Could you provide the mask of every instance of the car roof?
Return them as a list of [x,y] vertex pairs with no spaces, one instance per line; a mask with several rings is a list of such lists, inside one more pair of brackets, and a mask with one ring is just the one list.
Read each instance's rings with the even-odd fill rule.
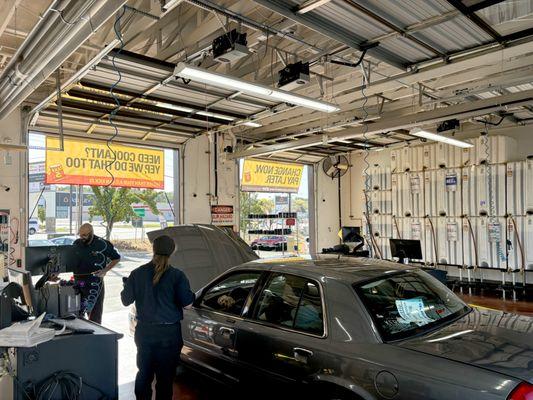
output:
[[283,272],[296,274],[310,278],[318,279],[325,278],[338,279],[352,283],[356,283],[380,277],[395,272],[412,270],[417,268],[413,266],[409,266],[388,261],[365,258],[351,258],[320,260],[306,260],[297,257],[293,258],[273,259],[263,259],[249,262],[234,269],[262,268],[276,272]]

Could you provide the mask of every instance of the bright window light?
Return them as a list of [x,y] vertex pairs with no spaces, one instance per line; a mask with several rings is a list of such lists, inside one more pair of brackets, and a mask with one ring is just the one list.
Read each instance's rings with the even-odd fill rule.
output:
[[418,128],[415,128],[410,131],[411,135],[430,140],[441,142],[458,147],[465,148],[473,147],[473,144],[459,140],[440,135]]
[[277,100],[300,106],[325,112],[334,112],[339,110],[339,107],[329,103],[307,97],[249,82],[236,78],[188,65],[184,63],[178,63],[174,71],[174,75],[184,78],[214,86],[242,92],[246,94],[259,96]]

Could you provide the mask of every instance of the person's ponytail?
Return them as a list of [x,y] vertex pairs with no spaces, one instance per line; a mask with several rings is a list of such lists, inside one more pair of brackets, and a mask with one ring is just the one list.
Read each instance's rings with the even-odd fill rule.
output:
[[163,275],[169,267],[169,256],[164,255],[154,254],[152,261],[154,266],[154,270],[153,285],[157,285]]

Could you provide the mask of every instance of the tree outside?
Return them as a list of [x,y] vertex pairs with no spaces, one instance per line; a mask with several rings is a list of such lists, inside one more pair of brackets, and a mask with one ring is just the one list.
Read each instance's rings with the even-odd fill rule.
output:
[[157,199],[160,193],[152,190],[141,190],[126,188],[103,187],[93,186],[92,189],[94,196],[94,205],[90,208],[89,212],[91,223],[94,216],[101,216],[105,224],[106,232],[106,240],[110,239],[114,224],[121,221],[130,222],[136,215],[132,206],[135,203],[143,203],[148,206],[152,213],[159,214],[157,207]]
[[272,199],[264,198],[259,199],[257,193],[252,192],[248,192],[240,191],[240,207],[241,211],[240,226],[240,231],[245,232],[247,228],[247,219],[249,214],[266,214],[273,213],[275,208],[274,202]]
[[41,224],[45,224],[44,223],[46,219],[46,210],[44,206],[38,206],[37,215],[38,213],[38,220],[39,220]]
[[292,204],[291,211],[296,212],[298,213],[299,217],[307,216],[308,214],[308,200],[304,198],[298,197],[296,197],[296,198],[292,200]]

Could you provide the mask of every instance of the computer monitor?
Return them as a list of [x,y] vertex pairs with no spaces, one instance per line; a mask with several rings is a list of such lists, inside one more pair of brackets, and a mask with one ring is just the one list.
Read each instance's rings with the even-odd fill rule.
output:
[[77,260],[74,247],[70,245],[66,245],[62,246],[48,246],[26,247],[25,252],[25,264],[26,270],[31,272],[32,275],[55,274],[70,272],[72,272],[74,267],[77,265]]
[[420,240],[393,239],[390,239],[390,244],[392,257],[396,257],[400,259],[401,263],[404,259],[417,260],[423,260],[421,245]]
[[27,307],[27,312],[31,313],[33,309],[33,290],[32,277],[29,271],[8,268],[8,278],[9,282],[13,282],[18,284],[22,289],[23,296],[20,300],[21,304],[22,305]]
[[343,243],[357,243],[363,241],[363,239],[360,234],[362,228],[358,227],[346,227],[346,226],[341,228],[341,238]]

